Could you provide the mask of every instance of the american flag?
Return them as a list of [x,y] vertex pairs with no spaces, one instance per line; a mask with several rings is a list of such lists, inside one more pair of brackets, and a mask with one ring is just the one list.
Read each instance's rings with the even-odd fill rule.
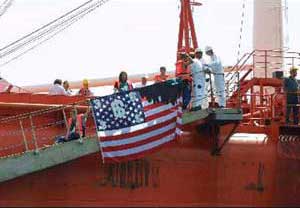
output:
[[103,97],[98,97],[91,99],[91,103],[93,110],[94,117],[97,129],[97,134],[99,139],[100,149],[102,154],[103,162],[109,163],[133,160],[141,158],[150,153],[157,151],[163,146],[171,142],[180,134],[181,120],[181,114],[180,99],[176,104],[151,103],[147,101],[142,101],[139,92],[131,91],[133,92],[127,92],[119,93]]

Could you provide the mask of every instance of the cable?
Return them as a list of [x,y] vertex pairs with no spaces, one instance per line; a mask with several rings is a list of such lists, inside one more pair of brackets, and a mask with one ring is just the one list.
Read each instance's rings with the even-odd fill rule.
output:
[[[109,0],[99,0],[95,3],[73,15],[70,14],[73,14],[75,10],[76,11],[85,6],[93,2],[93,0],[87,2],[56,19],[25,36],[2,48],[0,51],[5,51],[4,53],[0,54],[0,57],[3,57],[9,55],[14,52],[27,45],[48,35],[52,33],[58,28],[58,31],[53,35],[36,45],[30,48],[26,51],[16,57],[13,58],[1,65],[2,66],[3,66],[18,58],[23,55],[27,52],[35,48],[39,45],[55,36],[57,34],[76,22],[84,16],[89,13],[93,11],[100,6],[109,1]],[[68,16],[68,15],[71,16],[62,22],[55,25],[52,25],[55,23],[64,18]],[[26,39],[30,39],[28,40],[22,43],[22,41]],[[60,28],[62,26],[66,26],[62,28]],[[42,30],[47,29],[44,31]],[[9,48],[14,47],[11,49]]]
[[[60,26],[68,23],[67,21],[71,20],[77,16],[79,14],[75,14],[75,15],[71,17],[65,21],[57,25],[51,26],[50,28],[43,32],[38,35],[39,36],[34,37],[26,42],[18,44],[13,48],[2,54],[1,53],[0,57],[4,58],[3,57],[8,55],[17,50],[23,46],[25,46],[36,40],[38,40],[54,31],[55,31],[56,28]],[[79,13],[80,14],[86,11],[85,10]]]
[[63,31],[68,28],[68,27],[82,18],[87,14],[91,12],[97,8],[98,7],[90,9],[88,12],[87,12],[78,17],[76,18],[78,19],[74,19],[70,22],[67,23],[65,27],[61,28],[53,34],[46,39],[31,47],[20,54],[12,58],[0,65],[0,67],[2,67],[17,59],[34,49],[45,42],[49,40],[55,36],[59,33]]
[[8,8],[12,5],[13,1],[14,0],[4,0],[4,1],[0,6],[0,17],[1,17],[7,12]]

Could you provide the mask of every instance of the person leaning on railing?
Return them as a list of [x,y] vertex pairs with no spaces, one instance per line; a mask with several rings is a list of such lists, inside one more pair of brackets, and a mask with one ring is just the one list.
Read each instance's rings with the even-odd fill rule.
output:
[[299,105],[298,107],[299,101],[298,93],[299,91],[299,85],[296,79],[298,69],[294,67],[293,66],[290,70],[290,75],[289,77],[284,79],[284,90],[286,94],[286,124],[289,124],[289,122],[291,110],[293,110],[293,123],[294,125],[298,125],[299,121]]

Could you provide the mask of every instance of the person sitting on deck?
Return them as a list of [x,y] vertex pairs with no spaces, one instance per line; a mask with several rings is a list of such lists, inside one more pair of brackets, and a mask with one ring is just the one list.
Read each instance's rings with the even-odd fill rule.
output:
[[72,91],[69,86],[69,83],[66,79],[63,83],[63,87],[65,90],[67,95],[71,96],[72,95]]
[[56,79],[53,84],[49,89],[49,95],[67,95],[66,91],[65,90],[62,86],[62,80],[60,79]]
[[84,96],[93,96],[93,94],[89,88],[89,83],[87,79],[84,79],[82,83],[83,87],[78,91],[77,95]]
[[70,113],[70,117],[68,121],[68,127],[66,135],[64,140],[67,141],[75,140],[86,136],[86,124],[90,108],[88,108],[86,112],[83,114],[77,114],[77,110],[76,109],[72,109]]
[[299,100],[298,94],[299,89],[299,85],[296,79],[298,69],[293,67],[290,70],[290,77],[285,79],[284,80],[284,90],[286,94],[286,124],[289,124],[289,122],[291,110],[293,110],[293,116],[294,120],[293,124],[296,125],[298,125],[299,121],[299,106],[298,108]]
[[155,83],[163,82],[167,80],[169,77],[166,73],[166,67],[162,66],[161,68],[160,66],[160,74],[155,76],[154,81],[155,79]]
[[125,71],[121,71],[123,72],[120,72],[119,76],[119,80],[115,82],[114,87],[114,91],[115,93],[120,92],[128,91],[133,89],[133,86],[131,82],[129,81],[128,80],[128,76],[126,72]]

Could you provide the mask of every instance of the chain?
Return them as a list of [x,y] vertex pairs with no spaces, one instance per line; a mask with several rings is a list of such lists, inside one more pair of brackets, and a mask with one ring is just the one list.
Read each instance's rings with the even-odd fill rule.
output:
[[240,30],[239,41],[237,55],[237,61],[239,61],[239,59],[241,51],[241,47],[243,32],[244,24],[245,14],[246,0],[243,0],[242,9],[241,21],[240,26]]

